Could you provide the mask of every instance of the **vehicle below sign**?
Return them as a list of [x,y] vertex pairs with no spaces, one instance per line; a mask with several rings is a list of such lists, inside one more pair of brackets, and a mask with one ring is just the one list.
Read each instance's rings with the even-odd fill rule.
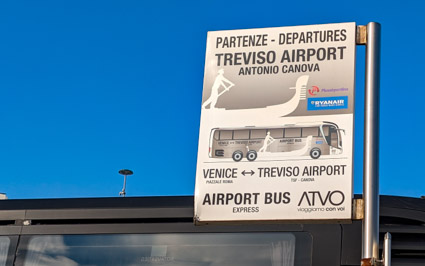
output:
[[318,122],[314,123],[292,124],[279,126],[261,127],[220,128],[213,128],[210,133],[209,158],[231,158],[237,162],[245,158],[249,161],[255,161],[258,157],[265,158],[284,156],[309,156],[314,159],[318,159],[322,155],[337,155],[342,154],[343,146],[341,132],[345,130],[339,128],[337,124],[330,122]]

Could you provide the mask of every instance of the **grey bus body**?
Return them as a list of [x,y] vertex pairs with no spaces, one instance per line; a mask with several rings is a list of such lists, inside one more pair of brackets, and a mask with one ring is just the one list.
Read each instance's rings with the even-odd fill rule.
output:
[[[212,129],[210,134],[209,157],[214,158],[232,158],[236,161],[240,161],[243,157],[250,161],[255,161],[260,152],[262,156],[289,156],[291,153],[300,156],[310,156],[314,159],[318,159],[322,155],[336,155],[342,153],[343,146],[341,136],[341,129],[339,129],[337,124],[330,122],[322,122],[318,123],[292,124],[281,126],[263,127],[225,128],[216,128]],[[261,151],[268,133],[274,140],[263,152]]]
[[[0,201],[0,266],[69,266],[110,265],[131,266],[135,265],[152,266],[243,266],[359,266],[361,257],[361,221],[355,220],[348,224],[272,224],[212,225],[194,226],[193,221],[193,197],[188,196],[172,197],[69,199],[6,200]],[[380,240],[383,241],[383,233],[388,232],[392,233],[392,266],[425,266],[425,200],[416,198],[380,196]]]

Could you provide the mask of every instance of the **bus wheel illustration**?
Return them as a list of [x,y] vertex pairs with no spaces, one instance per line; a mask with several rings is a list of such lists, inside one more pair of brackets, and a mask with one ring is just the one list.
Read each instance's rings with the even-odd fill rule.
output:
[[257,157],[257,152],[253,150],[249,151],[248,151],[246,156],[249,161],[254,161]]
[[313,159],[317,159],[319,158],[321,154],[321,150],[318,148],[313,148],[312,150],[311,148],[310,155]]
[[232,156],[233,160],[237,162],[241,160],[242,160],[243,156],[243,153],[242,152],[238,150],[239,151],[235,151]]

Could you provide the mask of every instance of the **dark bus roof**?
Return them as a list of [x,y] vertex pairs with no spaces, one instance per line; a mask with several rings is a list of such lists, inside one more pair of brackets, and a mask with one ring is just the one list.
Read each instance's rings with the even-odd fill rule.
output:
[[[60,209],[83,209],[126,208],[130,209],[145,208],[182,208],[193,209],[194,196],[153,196],[151,197],[115,197],[93,198],[69,198],[47,199],[12,199],[0,200],[0,211],[11,210],[37,210]],[[424,218],[425,212],[425,199],[421,198],[417,198],[396,196],[390,196],[380,195],[380,204],[381,216],[389,216],[396,217],[406,215],[411,218],[420,220]],[[357,199],[362,197],[356,194]]]
[[[184,218],[193,219],[193,206],[194,200],[193,196],[155,196],[153,197],[127,197],[93,198],[74,198],[52,199],[16,199],[0,200],[0,220],[27,219],[31,219],[35,217],[46,219],[71,219],[73,215],[77,215],[72,219],[102,219],[107,217],[124,219],[127,218],[141,218],[150,216],[155,217]],[[405,224],[418,223],[425,224],[425,199],[417,198],[394,196],[384,196],[380,195],[380,215],[384,222],[391,223],[394,221],[404,220]],[[62,212],[72,209],[72,214],[64,216],[58,216],[58,213]],[[151,210],[147,213],[146,214],[146,210]]]
[[[0,235],[19,236],[47,234],[96,234],[179,232],[188,233],[211,232],[275,232],[279,231],[296,232],[302,231],[311,233],[313,237],[313,265],[320,265],[331,258],[322,254],[332,254],[331,250],[339,250],[340,254],[334,258],[338,263],[326,265],[359,265],[361,248],[361,237],[362,224],[360,220],[354,221],[350,224],[262,224],[193,226],[193,206],[194,198],[190,196],[161,196],[157,197],[137,197],[46,199],[0,200]],[[425,199],[394,196],[380,196],[380,242],[386,232],[392,233],[392,257],[394,266],[425,265]]]

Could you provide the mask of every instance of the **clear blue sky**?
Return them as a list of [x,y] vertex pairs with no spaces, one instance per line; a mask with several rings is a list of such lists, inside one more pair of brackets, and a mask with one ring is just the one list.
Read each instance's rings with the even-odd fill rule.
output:
[[[380,22],[382,26],[380,187],[381,194],[416,196],[425,195],[424,152],[423,84],[425,55],[424,51],[425,5],[423,1],[228,1],[215,0],[193,1],[64,1],[58,0],[42,1],[3,0],[0,4],[0,190],[12,198],[92,197],[118,196],[123,180],[117,173],[119,169],[130,168],[136,173],[128,179],[127,196],[170,195],[193,195],[194,186],[206,40],[207,31],[345,22],[355,22],[360,26],[372,21]],[[358,47],[356,104],[355,193],[362,192],[362,154],[364,66],[364,47]]]

